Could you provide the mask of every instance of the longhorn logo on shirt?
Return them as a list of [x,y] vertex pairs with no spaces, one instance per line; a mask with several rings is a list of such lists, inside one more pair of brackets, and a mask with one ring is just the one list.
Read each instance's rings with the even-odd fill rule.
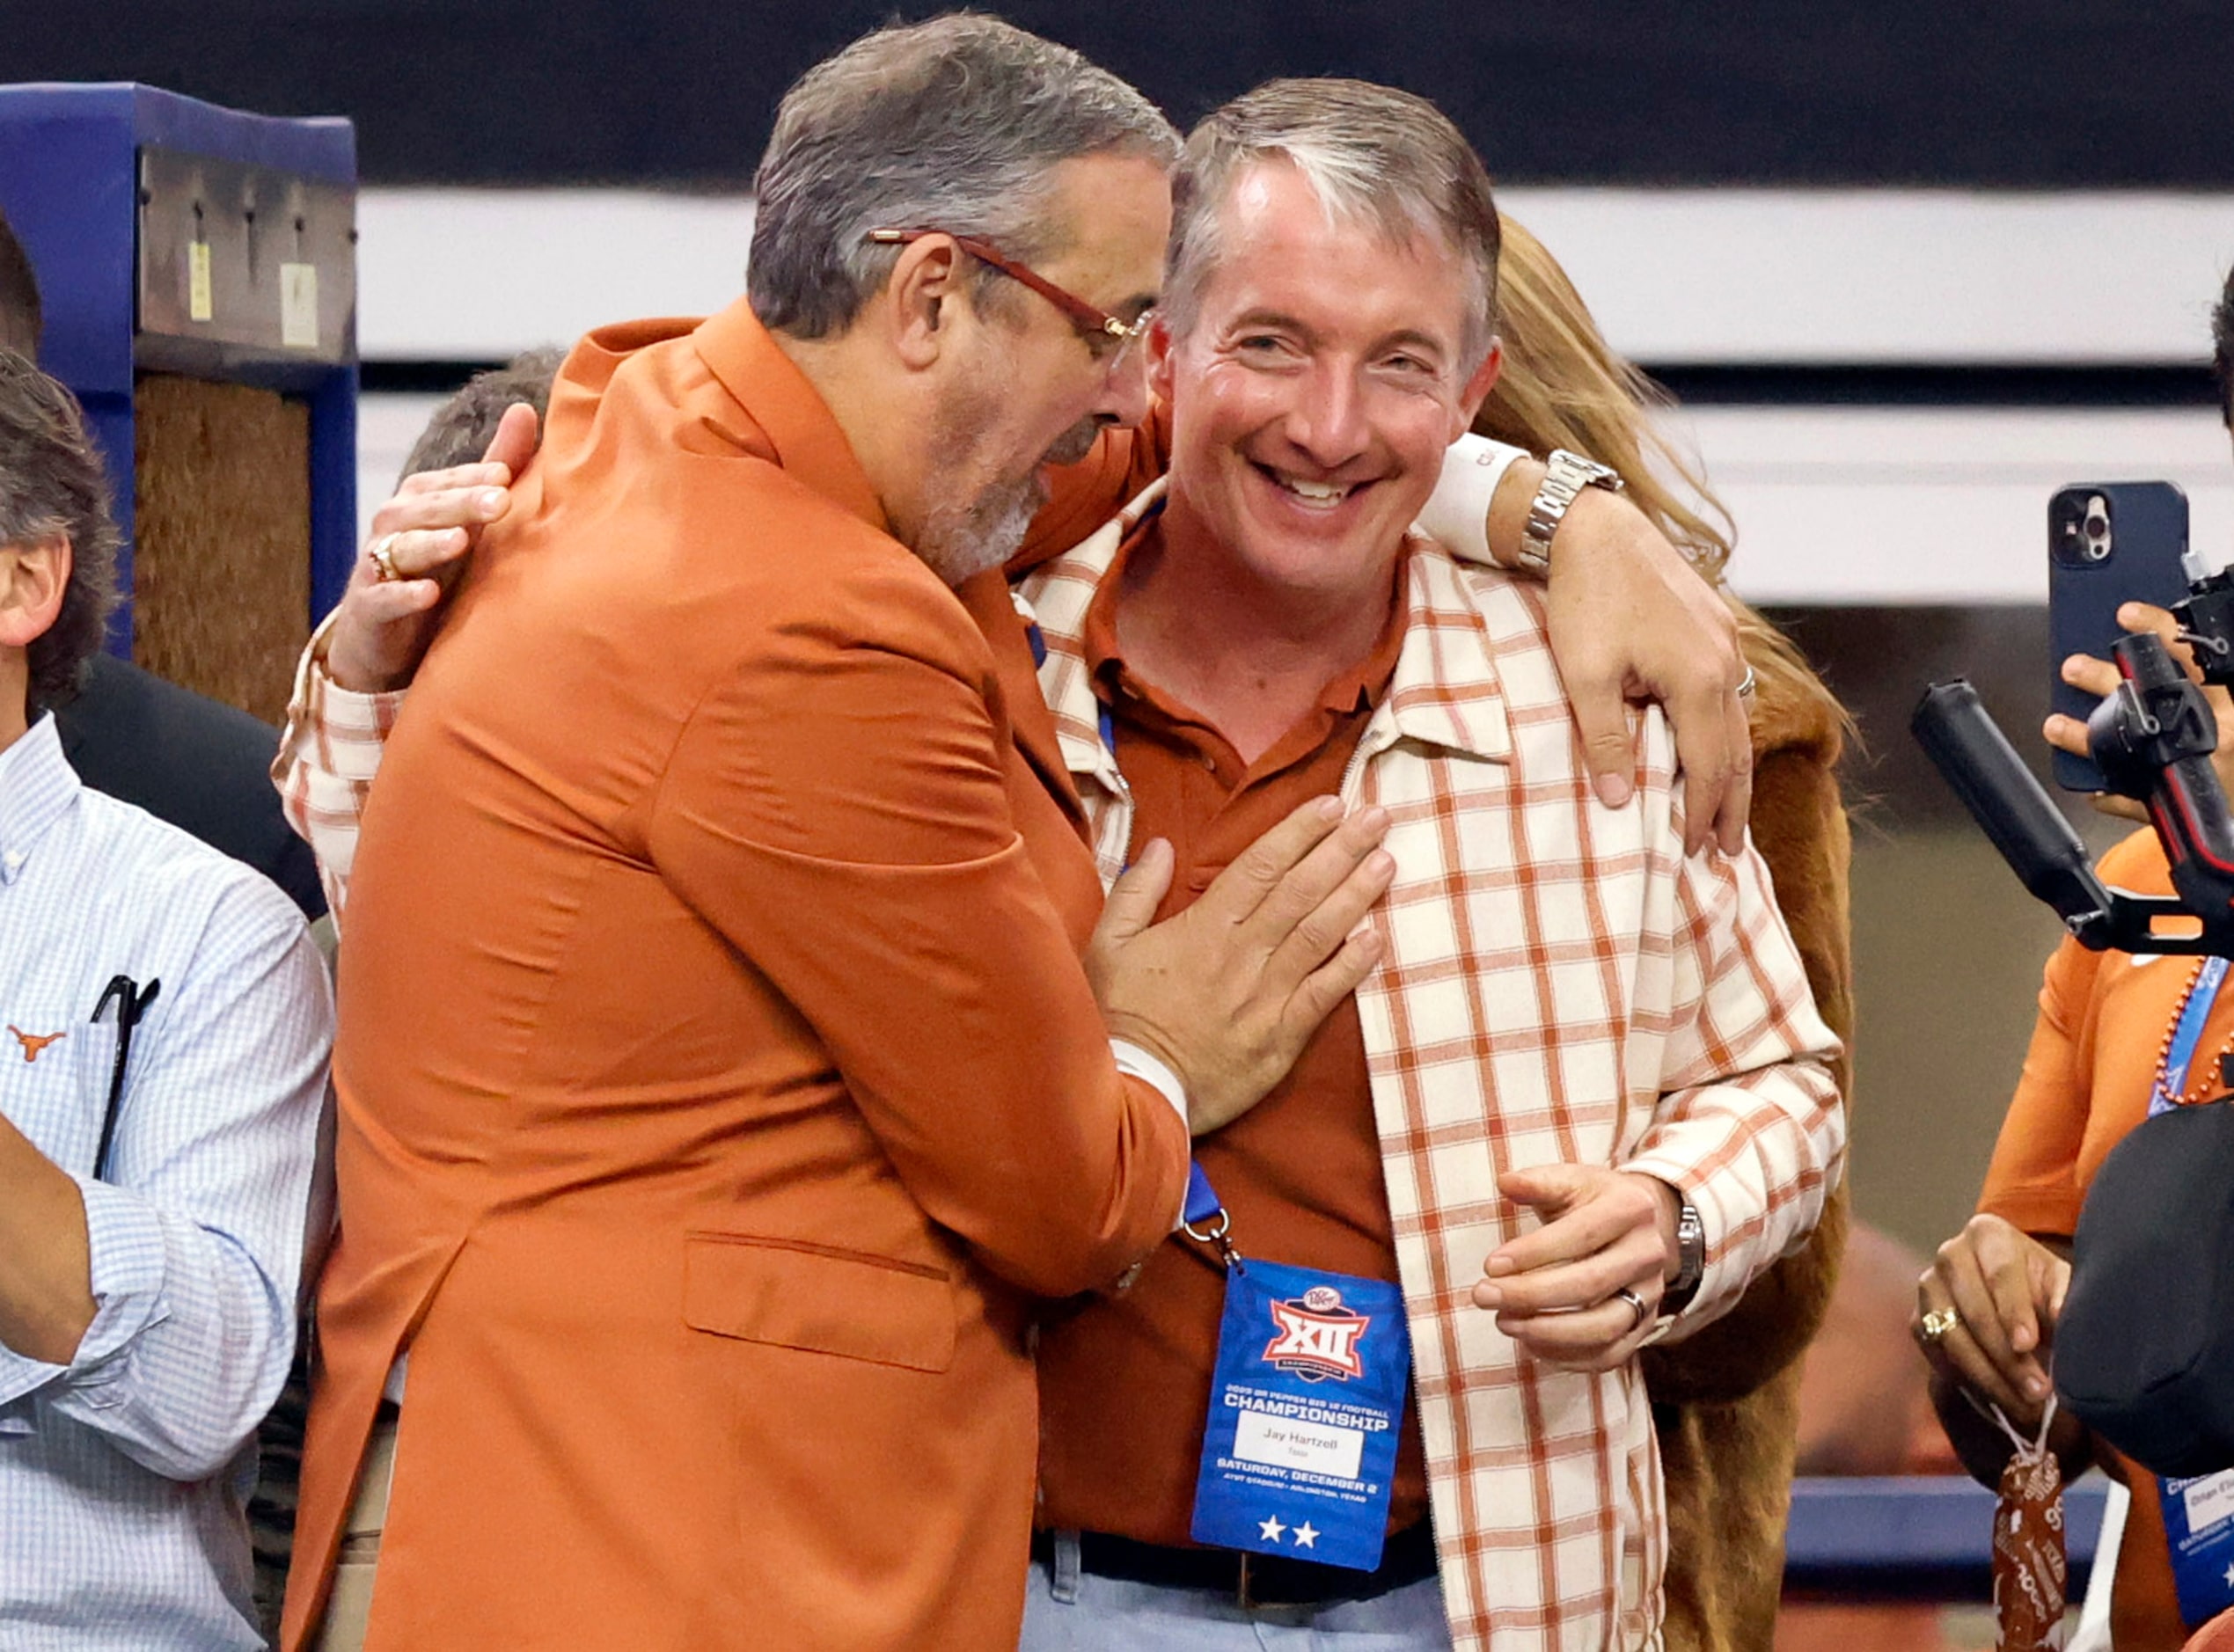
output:
[[33,1063],[48,1047],[68,1036],[67,1031],[46,1035],[28,1034],[9,1023],[6,1029],[22,1047],[26,1064]]
[[1329,1285],[1313,1286],[1300,1301],[1275,1302],[1268,1305],[1279,1334],[1266,1345],[1262,1359],[1307,1381],[1346,1380],[1362,1376],[1364,1366],[1357,1349],[1373,1318],[1343,1308],[1341,1295]]

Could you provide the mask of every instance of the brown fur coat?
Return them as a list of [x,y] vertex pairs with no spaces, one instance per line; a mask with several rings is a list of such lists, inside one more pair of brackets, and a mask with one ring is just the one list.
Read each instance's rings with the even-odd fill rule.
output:
[[[1848,1195],[1842,1183],[1809,1244],[1754,1283],[1733,1312],[1695,1337],[1643,1356],[1664,1464],[1669,1532],[1666,1643],[1669,1652],[1768,1652],[1773,1641],[1796,1444],[1799,1356],[1821,1323],[1847,1232]],[[1750,822],[1825,1020],[1849,1047],[1835,1071],[1842,1094],[1850,1094],[1852,1006],[1848,877],[1850,842],[1835,771],[1842,732],[1829,706],[1800,697],[1782,673],[1763,669],[1751,723],[1756,764]]]

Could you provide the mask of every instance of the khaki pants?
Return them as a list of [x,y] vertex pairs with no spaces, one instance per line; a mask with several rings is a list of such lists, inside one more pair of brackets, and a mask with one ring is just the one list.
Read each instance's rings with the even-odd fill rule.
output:
[[360,1652],[365,1642],[383,1530],[390,1497],[397,1437],[397,1416],[393,1407],[384,1405],[369,1444],[358,1488],[348,1517],[329,1597],[319,1629],[310,1643],[314,1652]]

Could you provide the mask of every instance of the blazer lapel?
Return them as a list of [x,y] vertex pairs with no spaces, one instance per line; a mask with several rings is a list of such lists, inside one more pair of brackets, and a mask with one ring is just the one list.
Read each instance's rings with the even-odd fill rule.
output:
[[997,570],[972,577],[956,590],[957,596],[986,636],[992,653],[1014,744],[1083,840],[1090,840],[1086,812],[1060,749],[1052,717],[1041,691],[1034,654],[1024,621],[1015,609],[1007,581]]

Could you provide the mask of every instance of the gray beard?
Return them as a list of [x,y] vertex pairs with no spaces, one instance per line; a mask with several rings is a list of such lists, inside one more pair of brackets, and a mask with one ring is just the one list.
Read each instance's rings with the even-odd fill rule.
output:
[[[931,509],[919,533],[915,553],[950,587],[957,587],[977,574],[1005,566],[1022,546],[1030,523],[1049,496],[1045,484],[1036,471],[1015,482],[998,485],[963,506],[942,502]],[[1100,424],[1091,417],[1073,427],[1045,453],[1044,464],[1073,464],[1087,456],[1099,434]]]
[[965,505],[941,504],[933,508],[919,530],[915,553],[949,587],[957,587],[977,574],[1004,566],[1022,546],[1033,518],[1046,499],[1046,490],[1036,473],[1020,482],[1002,485]]

